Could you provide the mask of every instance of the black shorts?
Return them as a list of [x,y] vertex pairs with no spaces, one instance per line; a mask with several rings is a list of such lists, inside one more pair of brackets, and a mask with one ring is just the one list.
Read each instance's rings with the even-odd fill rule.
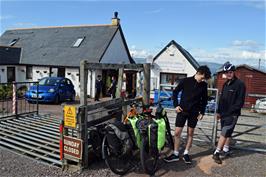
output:
[[177,113],[175,125],[177,127],[184,127],[185,124],[188,119],[188,121],[187,126],[191,128],[195,128],[197,124],[198,119],[197,118],[199,114],[200,113],[195,113],[179,112],[181,113]]
[[227,138],[227,137],[231,137],[233,132],[238,119],[238,116],[229,116],[225,117],[222,117],[221,120],[221,135]]

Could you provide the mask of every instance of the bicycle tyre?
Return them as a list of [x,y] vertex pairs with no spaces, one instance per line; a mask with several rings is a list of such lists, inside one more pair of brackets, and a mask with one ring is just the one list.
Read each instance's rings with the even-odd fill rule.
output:
[[[106,134],[103,139],[102,146],[102,156],[105,161],[106,164],[110,169],[113,173],[120,175],[124,175],[132,168],[131,161],[131,160],[127,158],[128,159],[123,158],[120,159],[116,154],[112,154],[112,153],[109,146],[108,145]],[[121,163],[121,167],[120,165]]]
[[157,166],[159,154],[152,156],[149,151],[149,148],[148,137],[142,137],[140,149],[140,158],[142,167],[145,172],[150,175],[154,175],[157,169]]

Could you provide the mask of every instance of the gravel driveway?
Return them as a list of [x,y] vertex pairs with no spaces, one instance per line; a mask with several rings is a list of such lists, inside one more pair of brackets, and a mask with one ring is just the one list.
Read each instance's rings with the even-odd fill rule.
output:
[[[207,147],[194,145],[191,151],[192,153],[193,162],[191,165],[187,165],[181,160],[177,162],[167,164],[160,160],[159,163],[159,169],[154,176],[163,176],[168,177],[173,176],[196,176],[194,177],[203,176],[213,176],[217,177],[226,176],[224,177],[233,176],[243,176],[262,177],[266,176],[266,155],[264,154],[235,150],[233,155],[231,158],[225,159],[223,164],[219,165],[215,164],[211,158],[211,151]],[[34,176],[56,177],[71,176],[75,177],[77,176],[81,177],[90,176],[97,177],[110,176],[117,176],[110,171],[106,166],[103,161],[97,161],[90,165],[89,169],[87,169],[81,173],[75,172],[74,173],[63,171],[59,168],[51,166],[44,164],[32,159],[16,154],[5,149],[0,148],[0,177],[22,177],[20,176],[29,177]],[[142,169],[136,169],[130,172],[125,176],[131,177],[140,176],[149,176],[142,173]]]
[[[191,152],[193,162],[191,165],[187,165],[181,160],[177,162],[167,164],[160,160],[159,163],[159,169],[154,176],[176,177],[189,176],[213,176],[217,177],[226,176],[224,177],[233,176],[243,176],[262,177],[266,177],[266,153],[259,153],[241,150],[233,150],[233,156],[224,160],[222,165],[215,164],[211,158],[212,151],[207,143],[194,143]],[[83,177],[91,176],[95,177],[110,176],[117,176],[110,171],[102,160],[95,161],[90,165],[89,169],[84,170],[82,173],[77,172],[63,171],[60,168],[48,165],[29,158],[0,147],[0,177],[25,177],[38,176],[53,177],[70,176],[77,177],[75,176]],[[59,118],[62,114],[61,110],[61,106],[49,105],[39,105],[43,113],[49,113],[53,114],[56,113]],[[127,174],[127,177],[146,176],[140,168],[137,168]],[[257,121],[265,124],[265,116],[263,116]],[[167,152],[163,152],[161,159],[165,156]],[[266,149],[265,144],[262,143],[263,148]],[[243,118],[239,119],[243,121]],[[264,143],[265,141],[265,135],[264,137]]]

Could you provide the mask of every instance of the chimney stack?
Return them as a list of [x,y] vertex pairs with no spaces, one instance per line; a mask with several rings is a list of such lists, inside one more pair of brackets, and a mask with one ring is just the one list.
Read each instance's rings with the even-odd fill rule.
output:
[[112,25],[118,26],[120,23],[120,19],[118,17],[118,12],[114,12],[114,17],[112,19]]

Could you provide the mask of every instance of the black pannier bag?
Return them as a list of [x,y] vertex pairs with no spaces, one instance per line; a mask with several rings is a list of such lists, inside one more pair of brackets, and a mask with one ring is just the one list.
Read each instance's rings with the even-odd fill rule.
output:
[[101,157],[101,150],[103,137],[103,133],[101,132],[102,126],[103,126],[105,125],[101,125],[99,126],[94,126],[89,129],[88,138],[88,142],[90,146],[91,144],[94,153],[97,157]]
[[109,124],[105,127],[107,132],[106,137],[107,135],[107,141],[110,148],[113,153],[119,155],[119,156],[129,154],[132,149],[132,142],[129,136],[126,125],[119,121],[115,121],[117,122],[111,123]]
[[149,147],[151,155],[156,156],[158,155],[158,150],[157,145],[158,135],[157,131],[158,133],[158,126],[156,122],[152,121],[152,122],[149,126],[148,130],[149,140]]

